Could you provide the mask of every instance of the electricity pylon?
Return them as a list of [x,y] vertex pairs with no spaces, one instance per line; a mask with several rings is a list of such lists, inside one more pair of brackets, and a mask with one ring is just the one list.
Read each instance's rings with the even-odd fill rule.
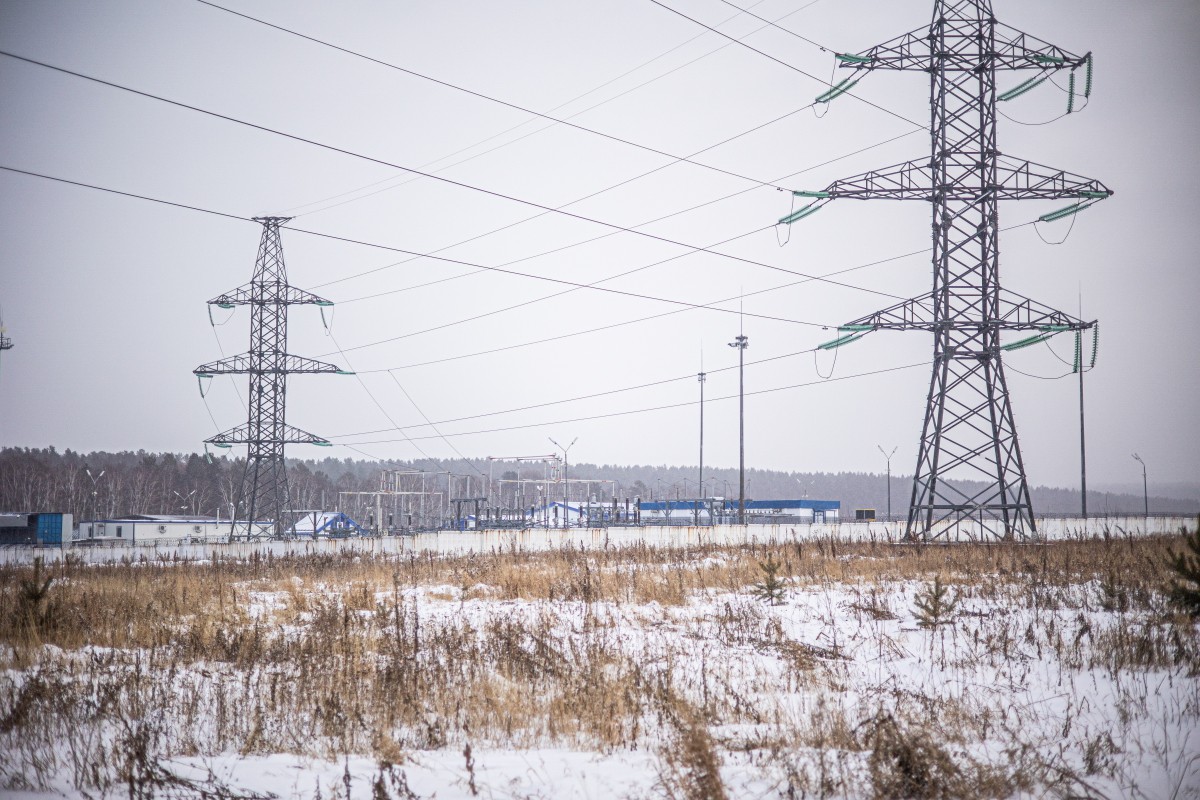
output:
[[[1091,96],[1092,54],[1079,56],[997,22],[989,0],[935,0],[932,24],[860,53],[835,55],[840,66],[855,72],[816,99],[825,103],[850,89],[866,73],[876,70],[912,70],[930,74],[932,156],[836,181],[823,190],[794,192],[814,201],[779,221],[791,225],[835,198],[923,200],[932,204],[933,291],[840,326],[838,338],[821,346],[826,349],[843,346],[874,330],[925,330],[934,334],[934,362],[906,529],[906,538],[971,537],[1024,538],[1036,535],[1032,506],[1001,358],[1002,351],[1028,346],[1063,331],[1080,331],[1095,326],[1002,288],[999,275],[999,200],[1075,199],[1075,204],[1040,217],[1043,222],[1070,216],[1113,193],[1097,181],[1001,154],[997,145],[996,100],[1009,100],[1027,92],[1057,72],[1069,69],[1068,113],[1074,110],[1078,95]],[[997,96],[998,71],[1035,71],[1034,76]],[[1001,345],[1002,331],[1031,331],[1035,335]],[[1078,93],[1075,70],[1083,67],[1085,86]]]
[[[220,374],[249,374],[248,423],[207,439],[206,443],[223,448],[242,443],[249,445],[245,470],[235,506],[245,510],[245,534],[248,538],[270,528],[275,536],[281,536],[286,529],[284,517],[290,507],[284,454],[285,444],[311,444],[329,446],[329,441],[285,424],[287,375],[297,373],[346,373],[337,366],[287,353],[287,307],[300,304],[331,306],[331,301],[288,285],[279,228],[291,218],[279,217],[254,218],[264,227],[251,282],[207,302],[227,310],[239,305],[251,305],[251,332],[249,352],[199,366],[193,371],[201,380]],[[239,524],[235,507],[232,529],[236,536]]]

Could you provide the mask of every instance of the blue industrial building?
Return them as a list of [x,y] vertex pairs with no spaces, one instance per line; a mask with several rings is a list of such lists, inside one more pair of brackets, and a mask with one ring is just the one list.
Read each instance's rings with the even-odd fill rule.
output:
[[47,547],[62,547],[71,545],[74,518],[71,514],[55,513],[16,513],[0,512],[0,545],[21,545]]
[[[657,522],[687,524],[736,523],[738,514],[738,500],[726,498],[700,498],[657,501],[641,501],[640,506],[640,521],[644,524],[653,524]],[[746,523],[751,524],[804,524],[838,522],[840,514],[840,501],[800,499],[747,500],[745,504]]]

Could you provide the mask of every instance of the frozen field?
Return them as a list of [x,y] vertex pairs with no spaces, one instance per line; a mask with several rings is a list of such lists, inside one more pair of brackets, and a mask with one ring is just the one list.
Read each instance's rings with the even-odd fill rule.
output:
[[[455,556],[350,552],[99,565],[57,564],[38,576],[55,578],[36,602],[21,593],[34,579],[30,566],[4,566],[0,607],[0,788],[6,796],[397,798],[1014,797],[1018,796],[1200,798],[1200,628],[1165,603],[1166,553],[1180,538],[1149,536],[1019,545],[910,546],[828,539],[669,547],[566,548]],[[777,604],[755,595],[769,579],[768,558],[779,565]],[[936,577],[946,591],[934,600]]]

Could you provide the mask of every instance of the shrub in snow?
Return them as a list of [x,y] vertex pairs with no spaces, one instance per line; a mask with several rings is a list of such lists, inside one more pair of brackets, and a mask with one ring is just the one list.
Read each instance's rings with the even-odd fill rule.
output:
[[1183,530],[1183,542],[1186,549],[1182,552],[1169,551],[1168,564],[1174,574],[1168,589],[1168,596],[1172,604],[1194,617],[1200,617],[1200,519],[1195,530],[1190,536]]
[[951,597],[947,588],[943,585],[939,575],[914,599],[914,612],[919,627],[931,629],[951,621],[951,617],[955,611],[958,601],[957,596]]
[[752,590],[753,595],[759,599],[772,605],[781,605],[784,596],[786,585],[785,581],[777,576],[780,568],[780,563],[774,560],[773,556],[769,556],[765,562],[759,562],[759,566],[764,574],[763,580],[753,585]]

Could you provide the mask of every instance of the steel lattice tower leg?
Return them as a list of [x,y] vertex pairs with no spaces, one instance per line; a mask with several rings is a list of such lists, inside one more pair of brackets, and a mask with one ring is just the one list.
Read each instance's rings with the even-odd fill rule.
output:
[[[931,154],[928,160],[912,161],[835,182],[821,192],[795,192],[815,202],[779,221],[791,225],[833,198],[927,200],[932,208],[933,291],[840,327],[840,337],[822,348],[840,347],[874,330],[927,330],[934,336],[934,360],[906,529],[908,538],[990,535],[1003,539],[1036,535],[1032,506],[1002,361],[1002,352],[1068,330],[1081,330],[1095,326],[1001,288],[999,270],[999,200],[1069,198],[1082,201],[1056,214],[1073,213],[1113,193],[1098,182],[1002,155],[997,145],[997,70],[1036,70],[1042,74],[1069,68],[1073,104],[1076,68],[1087,67],[1086,95],[1091,91],[1091,55],[1076,56],[995,21],[989,0],[936,0],[932,24],[859,54],[836,54],[841,66],[859,72],[883,69],[924,71],[930,75]],[[1002,330],[1038,331],[1038,335],[1005,346],[1001,341]],[[857,84],[853,75],[817,99],[825,103]],[[1014,97],[1040,83],[1040,74],[1006,94]]]
[[[935,521],[974,517],[981,527],[1006,538],[1034,534],[1033,513],[1001,358],[999,330],[992,322],[1000,319],[997,195],[986,191],[973,198],[955,199],[935,187],[963,186],[997,186],[996,86],[994,69],[964,71],[948,69],[949,61],[943,57],[931,75],[933,226],[934,363],[908,518],[907,533],[931,530]],[[995,24],[989,1],[937,4],[929,33],[932,53],[953,54],[970,62],[984,64],[995,49]],[[955,479],[986,482],[985,489],[972,491]]]
[[[287,307],[296,304],[332,305],[329,301],[288,285],[279,227],[290,218],[266,217],[254,219],[264,226],[251,283],[208,302],[226,309],[239,305],[251,305],[251,327],[250,348],[247,353],[200,366],[193,372],[203,379],[218,374],[249,374],[248,423],[205,441],[221,448],[240,442],[248,445],[247,459],[236,506],[246,510],[245,533],[248,537],[269,526],[275,536],[283,536],[290,507],[285,460],[286,443],[330,444],[325,440],[286,424],[286,387],[288,373],[343,373],[337,366],[287,354]],[[236,515],[231,524],[236,534],[239,526]]]

